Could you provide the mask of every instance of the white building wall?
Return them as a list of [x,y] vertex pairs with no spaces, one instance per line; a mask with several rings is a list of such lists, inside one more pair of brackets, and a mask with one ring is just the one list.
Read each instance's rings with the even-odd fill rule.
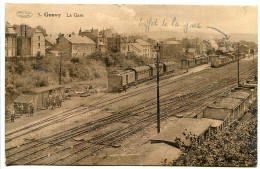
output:
[[41,55],[45,56],[45,38],[43,34],[39,32],[38,32],[34,33],[34,34],[31,39],[32,48],[31,49],[32,51],[31,52],[33,56],[37,56],[37,53],[40,52],[40,56]]

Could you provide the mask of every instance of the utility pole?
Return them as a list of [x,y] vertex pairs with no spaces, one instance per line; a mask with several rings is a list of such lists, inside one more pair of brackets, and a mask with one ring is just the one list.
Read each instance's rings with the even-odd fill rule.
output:
[[63,54],[61,52],[60,57],[60,72],[59,76],[60,75],[59,79],[59,83],[61,86],[62,73],[62,56]]
[[253,64],[254,62],[254,56],[255,52],[254,51],[256,50],[253,50]]
[[159,55],[160,47],[158,43],[157,44],[155,47],[155,49],[157,53],[157,61],[156,65],[157,71],[157,133],[160,133],[160,103],[159,96],[160,98],[159,93]]
[[239,80],[240,82],[239,77],[239,43],[238,46],[238,54],[237,52],[238,58],[238,86],[240,86],[240,84]]

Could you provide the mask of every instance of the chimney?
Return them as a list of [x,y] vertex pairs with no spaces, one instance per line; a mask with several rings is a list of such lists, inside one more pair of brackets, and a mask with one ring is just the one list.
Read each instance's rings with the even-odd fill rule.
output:
[[82,33],[81,26],[78,34],[79,35],[83,34]]

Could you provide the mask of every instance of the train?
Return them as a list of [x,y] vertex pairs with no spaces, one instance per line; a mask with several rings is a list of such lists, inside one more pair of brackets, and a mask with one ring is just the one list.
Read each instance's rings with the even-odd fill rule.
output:
[[[121,92],[126,89],[133,85],[144,82],[148,80],[152,79],[157,76],[157,71],[156,64],[150,64],[142,66],[128,68],[124,70],[113,71],[109,73],[108,74],[108,91],[111,92]],[[168,74],[175,72],[177,66],[178,67],[179,67],[176,62],[170,61],[168,62],[160,62],[159,65],[159,75],[163,75]],[[188,66],[189,68],[197,66],[208,63],[208,57],[204,56],[194,59],[191,65],[191,61],[186,59],[186,66],[184,67]]]
[[181,60],[181,67],[184,69],[192,68],[203,64],[208,64],[209,62],[209,57],[207,56],[201,56],[199,57],[184,59]]
[[[211,66],[212,68],[216,68],[232,63],[238,60],[236,59],[238,58],[237,55],[233,54],[229,53],[231,54],[221,55],[215,55],[211,57]],[[244,53],[240,53],[239,56],[240,60],[241,59],[245,58],[245,54]]]

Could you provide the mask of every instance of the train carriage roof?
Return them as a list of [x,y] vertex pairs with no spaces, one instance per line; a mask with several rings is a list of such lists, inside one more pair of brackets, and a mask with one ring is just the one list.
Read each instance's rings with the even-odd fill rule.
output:
[[130,70],[128,69],[133,70],[137,72],[148,70],[151,68],[148,66],[139,66],[137,67],[129,68],[126,70]]
[[117,75],[123,76],[121,75],[124,75],[134,73],[134,71],[130,70],[125,70],[121,72]]

